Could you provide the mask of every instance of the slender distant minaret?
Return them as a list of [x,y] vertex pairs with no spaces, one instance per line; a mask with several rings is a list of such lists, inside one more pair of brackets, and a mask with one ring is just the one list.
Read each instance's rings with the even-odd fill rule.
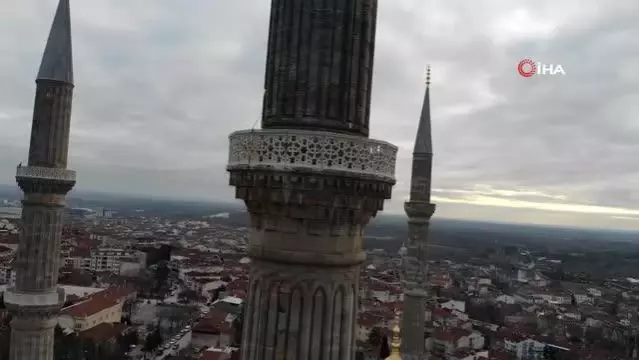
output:
[[64,300],[64,292],[57,287],[60,243],[65,196],[75,184],[75,172],[67,169],[67,162],[73,83],[72,58],[69,0],[60,0],[36,80],[36,90],[28,162],[27,166],[18,165],[16,176],[17,183],[24,193],[22,215],[22,224],[17,255],[15,285],[5,291],[4,302],[13,315],[11,327],[10,360],[53,360],[54,330],[59,310]]
[[426,258],[429,226],[431,217],[435,210],[435,205],[430,202],[433,152],[432,147],[429,92],[430,80],[430,66],[427,70],[426,91],[413,153],[413,157],[410,198],[405,204],[405,211],[408,216],[409,237],[406,255],[404,259],[404,303],[402,331],[403,337],[403,360],[422,360],[425,356],[424,343],[425,311],[427,296],[427,263]]

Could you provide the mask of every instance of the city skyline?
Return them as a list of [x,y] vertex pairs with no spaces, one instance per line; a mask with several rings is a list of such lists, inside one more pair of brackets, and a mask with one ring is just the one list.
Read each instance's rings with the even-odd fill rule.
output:
[[[396,191],[385,212],[400,214],[409,191],[411,152],[422,100],[426,62],[433,64],[432,96],[431,100],[434,144],[433,201],[439,205],[436,217],[639,229],[638,196],[632,185],[639,172],[632,162],[639,134],[630,123],[633,90],[639,86],[639,80],[630,65],[639,58],[635,45],[639,27],[629,22],[638,5],[630,1],[620,1],[601,10],[595,2],[536,3],[529,6],[496,1],[482,7],[457,1],[448,3],[403,1],[380,4],[371,118],[371,136],[399,145]],[[233,129],[247,128],[259,121],[269,1],[255,2],[256,7],[208,4],[199,1],[177,10],[160,4],[150,10],[143,3],[74,3],[75,52],[78,63],[70,165],[82,174],[79,189],[146,195],[166,194],[176,198],[231,201],[233,194],[224,171],[227,158],[227,134]],[[0,15],[0,47],[13,53],[0,59],[7,80],[0,97],[0,183],[13,184],[15,164],[26,159],[33,91],[31,79],[35,75],[49,17],[57,2],[47,1],[46,6],[27,0]],[[517,62],[528,57],[544,63],[562,64],[566,76],[522,78],[517,72]],[[186,27],[176,12],[190,18]],[[10,34],[21,33],[20,40]]]

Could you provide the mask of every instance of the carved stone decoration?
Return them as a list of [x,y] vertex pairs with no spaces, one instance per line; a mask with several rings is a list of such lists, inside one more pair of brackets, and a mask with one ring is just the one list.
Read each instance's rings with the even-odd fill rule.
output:
[[61,168],[55,168],[32,166],[18,166],[16,172],[16,177],[19,178],[57,180],[72,182],[76,182],[76,172],[72,170],[69,170]]
[[228,164],[229,168],[245,166],[252,167],[267,167],[273,170],[289,171],[298,170],[305,170],[319,172],[330,170],[348,173],[358,176],[364,175],[394,182],[397,147],[387,142],[349,135],[323,132],[288,129],[275,129],[273,130],[248,130],[235,132],[230,135],[229,159]]

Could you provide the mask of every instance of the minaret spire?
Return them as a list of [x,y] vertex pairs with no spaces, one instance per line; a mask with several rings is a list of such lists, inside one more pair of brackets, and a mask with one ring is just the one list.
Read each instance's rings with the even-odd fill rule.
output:
[[431,77],[431,69],[429,64],[426,71],[426,90],[423,102],[421,115],[413,154],[432,154],[432,141],[431,128],[430,105],[430,99],[429,92]]
[[435,205],[431,203],[432,153],[430,106],[429,92],[430,88],[430,65],[426,71],[426,90],[413,155],[410,194],[410,199],[405,204],[405,210],[408,217],[409,236],[408,241],[407,254],[403,262],[404,305],[402,330],[403,338],[403,357],[411,359],[421,359],[425,357],[424,338],[424,314],[428,296],[427,289],[428,266],[427,261],[427,248],[430,219],[435,210]]
[[37,77],[37,80],[47,80],[58,81],[70,84],[73,84],[73,70],[72,51],[71,28],[69,0],[59,0],[57,10],[52,24],[47,42]]

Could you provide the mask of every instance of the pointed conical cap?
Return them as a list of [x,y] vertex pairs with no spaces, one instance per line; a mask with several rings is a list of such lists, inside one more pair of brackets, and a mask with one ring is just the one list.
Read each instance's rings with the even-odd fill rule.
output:
[[430,67],[427,68],[427,79],[426,83],[427,85],[419,124],[413,154],[432,154],[432,140],[431,129],[430,106],[429,92],[430,80]]
[[72,52],[71,29],[69,0],[59,0],[58,8],[55,14],[37,77],[38,80],[53,80],[73,84],[73,69]]

